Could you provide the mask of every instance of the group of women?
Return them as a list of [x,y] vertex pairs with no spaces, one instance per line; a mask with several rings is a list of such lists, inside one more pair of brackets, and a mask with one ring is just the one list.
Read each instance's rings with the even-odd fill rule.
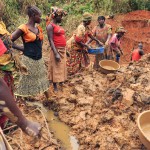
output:
[[[58,86],[62,87],[64,82],[67,78],[67,74],[69,75],[73,75],[77,73],[81,70],[82,66],[87,66],[89,63],[87,51],[90,47],[87,43],[89,38],[95,41],[99,45],[104,45],[95,37],[94,37],[89,27],[93,16],[89,13],[84,13],[82,22],[77,28],[70,39],[66,42],[65,31],[62,26],[59,25],[61,22],[64,15],[67,13],[62,9],[55,7],[52,8],[51,17],[51,21],[46,26],[47,33],[50,46],[50,59],[48,68],[48,72],[47,72],[42,56],[43,33],[42,29],[39,25],[41,21],[41,13],[40,9],[35,6],[30,6],[27,8],[28,22],[19,26],[18,29],[11,34],[7,30],[5,25],[1,20],[0,25],[0,91],[0,99],[5,100],[0,102],[1,108],[6,107],[10,110],[13,115],[17,117],[16,121],[23,129],[26,133],[26,127],[27,127],[36,134],[38,133],[40,127],[38,124],[27,121],[20,112],[17,107],[13,99],[14,93],[14,86],[13,80],[12,73],[16,68],[21,72],[19,82],[15,90],[15,95],[25,97],[35,96],[40,93],[44,93],[47,99],[49,99],[49,92],[50,80],[53,84],[54,90],[56,93],[58,90]],[[18,54],[16,56],[14,49],[22,51],[22,59],[20,62]],[[23,46],[20,46],[14,43],[20,36],[22,40]],[[4,113],[0,118],[0,125],[2,126],[3,123],[7,118]],[[119,37],[118,33],[113,39],[112,43],[116,43],[119,44]],[[4,93],[2,93],[3,89],[7,84],[7,87]],[[10,106],[9,99],[12,99],[13,102]],[[112,49],[116,49],[116,46],[112,44]],[[15,111],[19,112],[17,115]]]
[[[83,14],[83,19],[81,24],[77,28],[73,34],[73,36],[66,42],[65,31],[62,26],[58,25],[61,23],[63,16],[67,14],[64,10],[56,7],[52,7],[51,11],[51,21],[46,27],[49,43],[51,48],[50,53],[50,59],[48,67],[48,75],[45,66],[42,56],[43,33],[42,29],[39,25],[41,21],[41,11],[35,6],[29,6],[27,9],[27,14],[29,18],[27,23],[19,26],[18,29],[11,34],[10,39],[9,37],[6,28],[4,31],[6,31],[3,36],[6,41],[8,41],[4,43],[11,43],[9,47],[22,51],[23,55],[22,56],[22,61],[20,62],[17,57],[13,57],[13,59],[7,54],[3,55],[5,58],[6,56],[12,60],[6,65],[13,67],[13,61],[18,62],[20,69],[23,73],[20,76],[19,83],[16,88],[15,95],[24,97],[28,97],[36,95],[40,93],[44,93],[47,99],[49,99],[49,94],[48,90],[49,90],[50,81],[52,81],[55,93],[58,91],[58,85],[63,87],[63,82],[67,79],[67,75],[73,75],[80,71],[83,66],[87,66],[89,63],[89,59],[87,53],[87,49],[89,49],[88,40],[89,39],[96,41],[97,44],[103,46],[103,43],[94,36],[93,35],[89,27],[92,19],[92,15],[87,12]],[[111,40],[112,42],[111,49],[116,49],[117,57],[119,54],[119,49],[118,49],[120,42],[120,38],[124,32],[123,29],[119,28],[118,30],[123,31],[123,32],[116,32],[116,33]],[[11,74],[11,70],[2,70],[3,74],[5,71],[5,78],[9,76],[9,81],[13,81]],[[22,38],[23,46],[16,45],[15,42],[20,37]],[[10,85],[14,85],[11,82]],[[3,31],[3,28],[1,30]]]

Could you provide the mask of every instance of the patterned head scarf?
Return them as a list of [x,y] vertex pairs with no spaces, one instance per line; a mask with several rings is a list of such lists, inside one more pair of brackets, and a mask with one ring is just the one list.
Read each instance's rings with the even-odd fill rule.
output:
[[91,21],[92,19],[92,15],[90,13],[86,12],[83,14],[83,21]]
[[124,27],[118,27],[115,32],[117,33],[122,32],[122,33],[126,33],[126,29],[125,31]]
[[12,42],[10,37],[10,33],[7,31],[6,26],[3,21],[0,21],[0,35],[2,35],[1,39],[8,50],[9,49],[12,47]]
[[11,34],[7,31],[6,26],[3,21],[0,21],[0,33],[1,35],[5,35],[5,34],[9,35]]
[[57,15],[59,15],[64,16],[68,14],[62,9],[57,7],[51,7],[51,13],[52,13],[51,17],[53,18]]

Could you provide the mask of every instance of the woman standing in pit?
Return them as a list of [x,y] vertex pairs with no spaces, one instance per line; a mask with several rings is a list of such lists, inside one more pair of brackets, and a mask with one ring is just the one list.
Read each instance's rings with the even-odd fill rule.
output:
[[16,31],[12,33],[12,34],[11,38],[13,42],[17,40],[20,36],[22,39],[23,43],[23,47],[15,45],[13,47],[19,50],[23,51],[22,61],[25,65],[27,69],[28,73],[27,75],[21,74],[18,87],[17,86],[16,92],[15,94],[19,96],[25,97],[36,96],[37,94],[44,93],[48,100],[49,96],[47,92],[49,88],[49,82],[47,76],[46,68],[44,62],[42,58],[42,48],[43,38],[43,34],[42,30],[40,26],[36,26],[36,22],[38,25],[41,21],[41,11],[35,6],[29,6],[27,9],[27,13],[29,18],[27,23],[25,24],[20,25]]

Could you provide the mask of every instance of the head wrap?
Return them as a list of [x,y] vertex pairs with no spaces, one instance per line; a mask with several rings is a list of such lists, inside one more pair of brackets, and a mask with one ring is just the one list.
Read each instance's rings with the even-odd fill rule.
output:
[[120,32],[125,33],[127,31],[123,28],[125,27],[118,27],[115,32],[118,33]]
[[86,12],[83,14],[83,21],[91,21],[92,19],[92,15],[90,13]]
[[3,21],[0,21],[0,33],[1,35],[5,35],[5,34],[9,35],[11,34],[7,31],[6,26]]
[[53,18],[57,15],[62,15],[63,16],[67,15],[67,11],[66,13],[63,9],[56,7],[51,7],[51,13],[52,13],[51,17]]

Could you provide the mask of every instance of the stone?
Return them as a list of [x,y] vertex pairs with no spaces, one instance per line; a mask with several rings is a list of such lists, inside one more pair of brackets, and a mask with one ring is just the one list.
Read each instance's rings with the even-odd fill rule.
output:
[[78,98],[77,101],[79,105],[92,105],[94,100],[94,98],[92,97],[80,97],[82,98]]
[[142,87],[141,83],[137,83],[135,84],[130,84],[130,88],[133,90],[138,91],[136,90],[141,91],[143,89],[143,85]]
[[133,103],[133,97],[134,91],[128,88],[127,88],[122,92],[123,96],[122,103],[127,106],[131,106]]
[[114,74],[107,74],[107,79],[110,81],[114,81],[116,79],[116,75]]

